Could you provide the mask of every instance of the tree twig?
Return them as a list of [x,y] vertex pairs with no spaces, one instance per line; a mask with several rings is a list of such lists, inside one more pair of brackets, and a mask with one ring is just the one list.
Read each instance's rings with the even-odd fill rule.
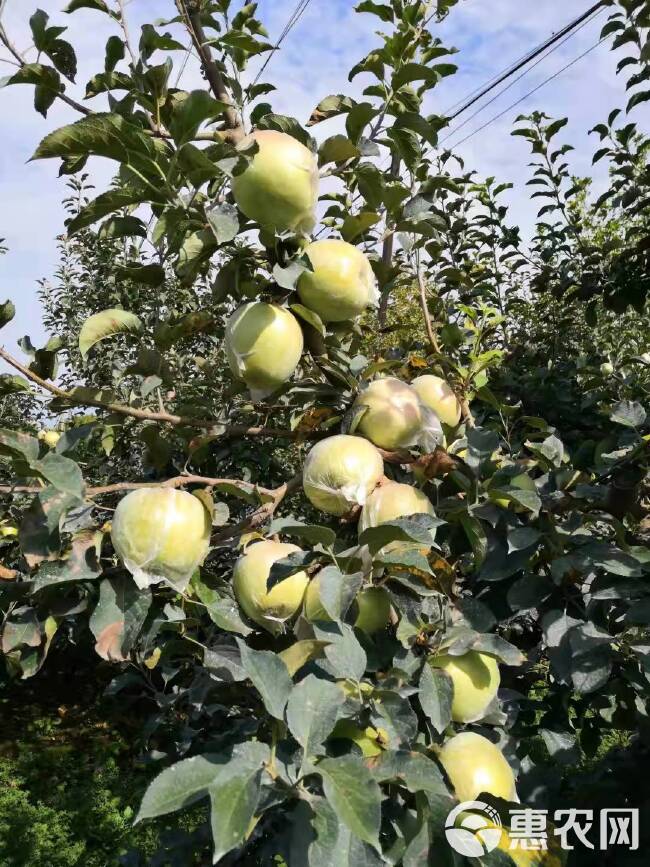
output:
[[0,357],[34,383],[57,398],[73,405],[93,407],[143,421],[153,421],[178,426],[196,427],[215,431],[220,435],[231,437],[239,436],[281,438],[297,440],[306,439],[318,439],[327,435],[325,431],[309,431],[291,430],[260,426],[234,425],[223,425],[216,419],[201,419],[164,412],[147,410],[116,403],[85,397],[81,398],[43,379],[8,353],[4,348],[0,346]]
[[119,23],[123,33],[125,43],[134,67],[137,65],[137,60],[131,43],[127,19],[126,18],[124,6],[124,0],[117,0]]
[[440,346],[433,328],[427,302],[426,290],[426,286],[422,272],[418,250],[415,258],[417,279],[419,290],[420,305],[423,316],[428,337],[434,352],[438,355],[442,354]]
[[[394,245],[394,232],[390,231],[385,237],[382,249],[382,263],[386,269],[390,268],[392,264]],[[378,319],[380,327],[384,327],[386,323],[389,297],[389,292],[384,290],[381,297],[378,315]],[[397,177],[400,165],[400,154],[394,153],[391,160],[390,171],[391,176]],[[387,230],[391,228],[387,224]]]
[[[24,57],[13,44],[9,38],[2,24],[0,24],[0,41],[14,57],[21,68],[28,64]],[[61,91],[55,91],[56,97],[77,111],[85,115],[95,114],[92,110],[71,98]]]
[[216,99],[226,104],[223,115],[226,128],[229,132],[226,137],[233,143],[240,141],[244,136],[243,124],[233,103],[231,95],[226,85],[223,75],[214,59],[202,26],[198,9],[192,3],[189,10],[186,0],[176,0],[176,5],[181,15],[185,20],[187,28],[200,59],[203,70],[207,80]]
[[[85,489],[85,497],[92,498],[105,494],[142,489],[152,487],[162,487],[179,488],[195,484],[211,487],[227,484],[235,486],[250,493],[255,493],[265,496],[275,496],[277,489],[268,489],[243,480],[208,477],[190,474],[186,474],[160,481],[136,482],[121,482],[110,484],[105,486],[89,487]],[[0,493],[39,493],[44,489],[40,486],[7,485],[0,487]]]
[[302,483],[302,471],[273,491],[267,492],[272,495],[272,499],[258,508],[250,515],[233,526],[222,529],[211,537],[212,544],[219,544],[243,533],[263,526],[273,515],[282,501],[289,495],[299,489]]

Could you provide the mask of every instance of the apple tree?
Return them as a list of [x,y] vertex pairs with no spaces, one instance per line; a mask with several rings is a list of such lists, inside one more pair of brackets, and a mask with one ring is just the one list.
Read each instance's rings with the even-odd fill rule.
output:
[[[110,0],[72,0],[63,12],[113,26],[98,72],[77,93],[76,55],[62,24],[39,9],[30,19],[35,56],[20,51],[0,23],[0,41],[15,69],[3,84],[33,86],[34,108],[44,116],[58,99],[80,116],[45,135],[33,154],[69,176],[59,270],[40,287],[50,341],[38,348],[25,336],[19,354],[2,347],[0,462],[0,601],[2,650],[9,675],[20,680],[46,670],[50,648],[84,647],[115,668],[110,694],[143,716],[141,745],[157,768],[139,810],[139,822],[209,800],[213,863],[312,865],[467,864],[445,841],[444,820],[458,801],[486,799],[504,813],[513,801],[547,809],[574,805],[573,764],[597,759],[612,732],[642,748],[647,737],[650,601],[648,532],[647,307],[650,244],[648,138],[629,115],[649,99],[648,2],[610,0],[603,36],[624,49],[630,102],[594,129],[601,142],[595,158],[611,163],[610,187],[594,201],[588,181],[572,177],[566,123],[539,112],[520,118],[514,131],[532,145],[532,195],[543,200],[534,237],[525,244],[503,201],[509,183],[479,178],[437,140],[449,120],[430,111],[436,85],[455,71],[454,51],[435,36],[437,22],[454,11],[455,0],[360,2],[355,10],[378,32],[376,46],[349,71],[355,94],[324,94],[307,119],[273,112],[273,86],[249,74],[273,49],[253,2],[175,0],[166,20],[129,28],[127,4]],[[97,193],[91,174],[96,157],[113,163],[113,182]],[[187,58],[200,66],[203,87],[186,91],[180,85]],[[520,864],[503,844],[479,863]],[[563,856],[552,834],[539,863],[560,864]],[[615,807],[638,796],[622,779]],[[0,327],[14,315],[9,301],[0,307]]]

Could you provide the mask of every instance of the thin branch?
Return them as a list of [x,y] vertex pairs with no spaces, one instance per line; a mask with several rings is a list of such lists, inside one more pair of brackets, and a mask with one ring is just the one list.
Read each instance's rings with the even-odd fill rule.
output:
[[90,398],[80,398],[73,393],[64,390],[40,377],[8,353],[4,348],[0,346],[0,357],[34,383],[57,398],[73,405],[93,407],[143,421],[153,421],[178,426],[196,427],[216,431],[223,436],[239,436],[281,438],[297,440],[306,439],[320,439],[328,434],[324,431],[309,431],[291,430],[259,426],[233,425],[224,425],[216,419],[200,419],[163,412],[157,412]]
[[[0,41],[14,57],[21,68],[29,64],[24,57],[10,40],[3,26],[0,23]],[[61,91],[56,91],[56,97],[77,111],[85,115],[90,115],[94,113],[92,110],[74,100]]]
[[[381,261],[384,267],[387,269],[391,268],[394,248],[394,232],[390,231],[385,237],[383,244]],[[383,328],[386,324],[389,295],[388,290],[382,293],[378,315],[379,326]],[[391,177],[397,177],[400,166],[400,154],[394,153],[391,160],[390,173]],[[393,227],[387,225],[387,231]]]
[[131,42],[128,26],[128,22],[126,18],[124,6],[124,0],[117,0],[118,9],[119,23],[123,33],[125,43],[134,67],[137,65],[137,61]]
[[289,495],[300,488],[302,484],[302,471],[272,492],[272,499],[258,508],[250,515],[231,527],[226,527],[211,537],[211,543],[219,544],[243,533],[263,526],[273,515],[282,501]]
[[428,337],[434,352],[438,355],[442,354],[440,346],[433,328],[427,302],[426,287],[419,258],[419,251],[416,251],[416,265],[417,279],[419,290],[420,304],[423,316]]
[[[207,487],[214,487],[226,484],[235,486],[247,492],[274,497],[277,489],[266,489],[255,484],[240,480],[199,476],[200,475],[185,474],[161,481],[137,482],[119,482],[104,486],[86,488],[85,493],[86,498],[92,498],[106,494],[135,490],[153,487],[161,487],[180,488],[195,484],[203,485]],[[42,492],[43,488],[39,486],[16,486],[0,486],[0,493],[25,493],[34,494]]]
[[223,114],[226,128],[230,131],[228,137],[231,142],[236,143],[244,137],[244,130],[242,121],[233,103],[231,95],[226,85],[223,75],[214,59],[201,23],[200,14],[197,8],[193,6],[189,12],[185,0],[176,0],[176,5],[181,15],[184,19],[195,48],[198,54],[207,80],[216,99],[226,104]]

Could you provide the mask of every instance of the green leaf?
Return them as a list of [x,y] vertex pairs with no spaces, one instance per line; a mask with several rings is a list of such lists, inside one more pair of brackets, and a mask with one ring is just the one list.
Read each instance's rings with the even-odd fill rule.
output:
[[95,649],[99,656],[108,661],[115,662],[126,661],[142,627],[152,601],[150,589],[139,590],[129,575],[102,580],[100,587],[99,601],[88,623],[96,641]]
[[[471,644],[471,649],[492,655],[497,657],[507,665],[514,666],[521,666],[526,659],[519,649],[509,642],[497,635],[491,634],[484,634]],[[449,651],[453,656],[453,646]]]
[[[101,156],[135,168],[147,175],[156,174],[156,181],[148,183],[152,192],[159,188],[164,178],[164,171],[162,166],[166,165],[166,159],[156,140],[145,135],[139,127],[127,121],[119,115],[107,113],[97,113],[82,118],[74,123],[60,128],[47,135],[40,143],[31,159],[33,160],[57,157],[65,158],[92,155]],[[156,172],[156,165],[161,175]]]
[[278,654],[287,667],[290,676],[292,677],[308,662],[314,659],[322,658],[324,655],[324,648],[328,645],[328,641],[321,641],[313,639],[307,639],[296,642]]
[[364,12],[376,15],[378,17],[383,21],[391,23],[394,19],[394,15],[393,11],[389,5],[373,2],[370,0],[362,0],[355,8],[356,12],[360,13]]
[[352,99],[342,94],[334,94],[326,97],[321,101],[313,111],[307,124],[308,128],[330,118],[347,112],[353,107],[354,103]]
[[339,710],[345,700],[344,692],[336,685],[310,674],[294,687],[288,700],[286,713],[289,730],[304,749],[305,758],[319,755],[319,749],[333,729],[337,719]]
[[319,151],[319,165],[324,165],[330,162],[338,163],[361,156],[357,146],[344,135],[339,134],[332,136],[324,141],[320,146]]
[[628,113],[634,108],[639,105],[644,103],[650,101],[650,89],[645,91],[640,91],[634,94],[627,103],[626,110]]
[[99,558],[103,533],[90,530],[83,530],[73,538],[70,552],[63,561],[47,562],[41,565],[35,576],[33,586],[33,592],[70,582],[94,580],[101,574],[102,569]]
[[311,136],[306,131],[297,119],[293,117],[269,113],[259,119],[258,124],[258,129],[271,129],[286,133],[295,138],[311,150],[315,150],[315,143]]
[[38,458],[39,450],[39,443],[36,438],[23,432],[5,429],[0,428],[0,454],[21,456],[28,463]]
[[0,396],[4,396],[22,392],[27,392],[31,389],[29,383],[23,378],[16,375],[6,374],[0,374]]
[[388,750],[381,753],[367,763],[374,778],[380,783],[387,782],[393,780],[405,786],[410,792],[415,793],[419,791],[447,795],[448,791],[441,773],[437,765],[431,759],[419,752],[399,751]]
[[112,72],[115,68],[118,62],[125,58],[125,45],[122,39],[114,34],[109,37],[106,43],[105,54],[105,72]]
[[163,349],[168,349],[178,341],[188,337],[203,333],[209,333],[215,326],[214,318],[209,312],[200,310],[188,314],[175,322],[164,322],[157,327],[154,333],[154,340],[157,346]]
[[357,681],[361,680],[365,672],[367,664],[367,655],[355,635],[352,627],[344,623],[323,623],[313,624],[314,633],[317,639],[329,642],[325,650],[325,656],[332,674],[337,678],[347,678]]
[[378,785],[360,758],[352,755],[346,755],[336,758],[324,759],[318,763],[317,768],[322,777],[325,796],[341,821],[360,839],[370,844],[380,851],[379,840],[379,833],[381,821],[381,792]]
[[435,85],[441,77],[452,74],[457,71],[457,66],[453,64],[441,64],[434,66],[427,66],[413,62],[400,65],[400,66],[393,76],[392,86],[395,91],[404,85],[416,81],[422,81],[429,86]]
[[72,0],[65,9],[65,13],[71,13],[82,8],[92,9],[103,12],[110,15],[110,11],[104,0]]
[[336,533],[330,528],[321,525],[307,524],[302,523],[292,518],[281,518],[273,521],[269,528],[269,535],[280,534],[302,539],[312,545],[321,544],[325,547],[331,547],[334,543],[336,539]]
[[36,613],[32,608],[21,613],[17,613],[4,624],[1,645],[2,652],[6,654],[21,646],[37,647],[41,644],[42,638]]
[[77,497],[60,491],[53,487],[47,487],[36,496],[23,516],[19,534],[20,547],[24,557],[30,567],[36,566],[44,560],[52,559],[59,554],[61,545],[60,527],[68,510],[80,504]]
[[267,581],[267,592],[284,580],[301,571],[308,565],[320,556],[317,552],[311,551],[295,551],[276,561],[272,564]]
[[192,141],[195,137],[201,125],[208,120],[213,120],[220,116],[228,106],[225,102],[215,100],[206,90],[196,90],[188,93],[183,91],[173,94],[167,122],[168,129],[177,145]]
[[431,722],[435,730],[440,734],[448,727],[451,721],[451,709],[454,689],[452,679],[443,671],[425,663],[419,681],[419,699],[423,710]]
[[326,612],[335,620],[339,620],[344,617],[362,586],[364,577],[363,573],[343,574],[335,565],[330,565],[321,570],[317,575],[319,598]]
[[318,332],[323,338],[327,332],[324,324],[318,314],[301,304],[297,303],[290,305],[290,310],[298,317],[304,321]]
[[250,634],[253,630],[245,624],[241,617],[237,603],[230,597],[222,596],[213,589],[204,584],[197,575],[192,578],[192,584],[200,600],[206,607],[209,617],[219,628],[229,632],[233,632],[245,636]]
[[81,355],[84,359],[91,348],[100,341],[117,334],[128,334],[137,335],[143,333],[143,324],[137,315],[124,310],[115,308],[102,311],[89,317],[83,324],[79,334],[78,344]]
[[213,860],[214,864],[244,840],[255,814],[261,791],[261,768],[253,771],[246,771],[227,777],[223,773],[209,788],[211,807],[211,828],[214,845]]
[[14,303],[10,300],[8,300],[0,305],[0,329],[14,319],[16,310]]
[[206,211],[206,217],[216,239],[219,244],[224,244],[233,240],[237,235],[239,231],[239,212],[236,206],[223,202]]
[[[481,565],[485,559],[487,552],[488,543],[484,528],[479,520],[473,516],[468,514],[461,514],[459,519],[473,551],[477,567]],[[519,490],[518,493],[523,493]]]
[[163,266],[153,263],[142,265],[138,263],[128,263],[124,266],[116,266],[115,271],[116,275],[134,282],[154,287],[159,286],[164,283],[166,276]]
[[146,227],[140,219],[132,216],[125,216],[110,218],[101,225],[98,232],[98,238],[102,239],[132,237],[140,237],[145,238],[147,232]]
[[395,691],[386,689],[382,690],[375,689],[373,693],[374,710],[371,716],[371,721],[374,726],[384,728],[388,735],[388,742],[393,746],[402,745],[407,746],[416,739],[418,731],[418,722],[417,717],[407,697],[401,695]]
[[135,823],[166,814],[190,805],[207,795],[211,786],[237,773],[255,772],[269,760],[269,751],[267,746],[258,742],[251,742],[236,745],[228,752],[201,755],[181,761],[161,772],[149,786],[143,798]]
[[[304,852],[291,850],[292,857],[291,864],[304,865],[311,867],[382,867],[387,863],[376,850],[353,834],[340,820],[325,797],[311,796],[308,808],[305,802],[296,810],[292,818],[301,829],[305,823],[310,834],[310,843]],[[297,812],[304,807],[303,812]]]
[[277,719],[283,719],[283,713],[293,686],[291,679],[284,661],[277,655],[271,651],[257,651],[249,648],[241,639],[237,639],[242,659],[242,664],[249,678],[261,696],[267,711]]
[[368,545],[373,554],[386,545],[394,541],[405,542],[413,542],[429,547],[433,545],[437,528],[446,522],[430,515],[422,513],[382,523],[376,527],[367,528],[360,534],[359,539],[360,544]]
[[108,191],[100,195],[83,207],[77,215],[67,223],[67,231],[69,236],[88,226],[107,215],[128,206],[144,203],[151,200],[150,194],[140,189],[122,188]]
[[646,419],[646,412],[641,404],[635,401],[623,400],[614,406],[610,417],[613,422],[631,428],[640,428],[644,423]]
[[57,490],[81,500],[83,499],[84,482],[80,467],[76,462],[59,454],[50,452],[41,460],[31,460],[30,467],[48,480]]
[[47,111],[63,88],[59,74],[54,68],[37,63],[23,65],[18,72],[4,81],[4,85],[19,84],[32,84],[36,86],[34,101],[35,109],[44,116],[48,115]]
[[294,290],[300,277],[308,268],[306,263],[297,259],[292,261],[285,267],[275,264],[273,268],[273,277],[279,286],[290,291]]
[[345,218],[340,230],[342,236],[345,241],[350,242],[367,232],[371,227],[379,222],[381,218],[378,213],[369,211],[363,211],[359,213]]

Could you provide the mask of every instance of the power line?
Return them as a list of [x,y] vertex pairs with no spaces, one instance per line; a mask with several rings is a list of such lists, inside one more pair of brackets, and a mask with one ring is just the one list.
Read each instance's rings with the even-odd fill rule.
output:
[[536,60],[532,65],[527,67],[523,72],[503,88],[496,93],[492,98],[482,105],[458,126],[442,139],[443,142],[453,136],[513,87],[542,62],[573,38],[579,31],[590,23],[603,12],[602,7],[590,17],[586,19],[574,30],[567,35],[560,42],[556,42],[550,49]]
[[451,116],[450,120],[454,119],[473,105],[499,85],[505,81],[549,48],[586,22],[592,15],[603,10],[603,0],[598,1],[584,13],[572,21],[559,31],[551,36],[544,42],[494,80],[480,90],[478,94],[474,95]]
[[276,44],[269,53],[264,63],[258,72],[252,83],[252,87],[257,83],[269,64],[275,53],[280,47],[282,43],[289,33],[297,23],[308,7],[311,0],[299,0],[293,12],[289,18],[279,37]]
[[533,89],[498,114],[494,116],[484,124],[476,129],[466,137],[457,142],[453,143],[452,147],[458,147],[485,129],[542,88],[547,84],[558,77],[567,70],[573,66],[605,41],[607,37],[604,37],[570,62],[543,81]]

